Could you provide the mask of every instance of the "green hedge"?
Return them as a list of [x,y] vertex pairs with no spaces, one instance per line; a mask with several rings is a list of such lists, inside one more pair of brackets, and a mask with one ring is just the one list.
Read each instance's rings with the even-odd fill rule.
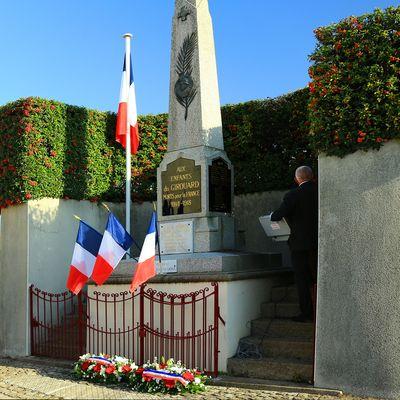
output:
[[293,182],[293,177],[296,167],[303,164],[315,166],[316,158],[309,145],[309,127],[307,107],[309,96],[307,88],[273,99],[253,101],[235,105],[229,105],[222,107],[222,115],[224,134],[224,142],[227,153],[235,168],[235,193],[238,194],[281,189],[287,189]]
[[318,43],[314,52],[310,57],[313,63],[309,71],[312,80],[309,85],[311,94],[309,107],[312,137],[311,141],[314,148],[329,155],[343,156],[360,149],[367,150],[371,148],[377,149],[387,140],[400,137],[400,7],[391,7],[383,11],[378,9],[375,12],[357,17],[349,17],[336,24],[316,29],[315,33]]
[[[0,107],[0,207],[20,203],[26,200],[50,197],[54,198],[123,201],[125,189],[125,164],[124,149],[114,141],[116,114],[96,111],[38,98],[26,98]],[[134,200],[139,201],[154,198],[156,181],[155,170],[159,164],[166,149],[167,135],[167,115],[154,115],[139,117],[142,144],[141,150],[132,161],[132,195]]]
[[[0,208],[28,200],[46,197],[72,199],[123,201],[125,197],[125,164],[124,149],[114,140],[115,114],[96,111],[38,98],[26,98],[0,107]],[[235,166],[235,193],[244,193],[285,188],[291,184],[293,169],[299,164],[313,161],[307,141],[307,108],[308,94],[305,89],[273,100],[256,101],[235,105],[229,105],[222,108],[223,124],[226,150]],[[138,154],[132,157],[132,197],[134,201],[156,199],[156,169],[161,161],[167,145],[167,114],[139,116],[141,144]]]

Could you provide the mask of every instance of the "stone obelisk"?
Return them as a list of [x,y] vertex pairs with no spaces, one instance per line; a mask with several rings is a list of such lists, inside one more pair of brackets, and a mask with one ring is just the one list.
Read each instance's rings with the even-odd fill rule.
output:
[[175,12],[173,18],[173,27],[171,57],[168,138],[168,150],[158,170],[157,177],[157,191],[162,254],[196,253],[234,249],[234,223],[232,215],[233,185],[233,168],[224,150],[216,63],[212,23],[207,0],[175,0]]

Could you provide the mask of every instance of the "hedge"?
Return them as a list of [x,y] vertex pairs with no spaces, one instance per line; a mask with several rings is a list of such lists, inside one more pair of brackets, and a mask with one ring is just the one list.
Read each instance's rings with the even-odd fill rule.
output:
[[[46,197],[72,199],[125,201],[125,161],[123,148],[114,140],[115,114],[97,111],[39,98],[26,98],[0,107],[0,208],[28,200]],[[299,163],[312,162],[313,157],[310,151],[307,139],[307,107],[308,95],[305,89],[279,98],[222,107],[223,124],[226,150],[235,166],[235,193],[244,193],[285,188],[290,185],[293,170]],[[132,197],[134,201],[153,200],[156,196],[156,170],[167,148],[167,114],[139,116],[141,144],[138,154],[132,157]]]
[[307,107],[309,96],[307,89],[303,89],[274,99],[252,101],[235,105],[229,105],[222,107],[222,116],[225,148],[235,170],[235,193],[239,194],[272,190],[286,189],[292,185],[294,172],[299,165],[305,165],[316,166],[316,157],[310,147],[309,140],[309,127]]
[[309,70],[312,80],[309,85],[310,91],[310,116],[311,144],[316,151],[342,157],[357,150],[379,149],[386,140],[400,137],[400,7],[390,7],[383,11],[378,9],[371,13],[356,17],[349,17],[335,24],[316,29],[315,33],[318,43],[310,58],[313,63]]

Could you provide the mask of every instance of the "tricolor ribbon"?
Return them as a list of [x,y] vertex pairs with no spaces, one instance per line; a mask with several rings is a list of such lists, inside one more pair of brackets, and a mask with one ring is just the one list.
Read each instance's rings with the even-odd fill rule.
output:
[[189,383],[189,381],[185,380],[181,375],[167,372],[165,371],[148,369],[148,370],[143,371],[142,376],[146,376],[157,379],[169,379],[180,382],[182,385],[187,386]]
[[114,364],[110,360],[103,357],[97,356],[93,357],[91,357],[86,360],[86,361],[93,362],[103,365],[108,366]]

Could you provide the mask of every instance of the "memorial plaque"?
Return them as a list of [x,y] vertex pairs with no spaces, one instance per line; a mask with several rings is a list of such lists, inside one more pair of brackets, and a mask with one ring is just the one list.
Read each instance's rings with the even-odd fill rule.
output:
[[193,222],[190,220],[183,220],[179,221],[160,223],[160,250],[161,254],[168,254],[193,253]]
[[198,213],[202,211],[201,204],[201,166],[195,166],[194,160],[183,158],[179,158],[167,165],[167,169],[161,173],[162,195],[162,216],[185,214],[194,213]]
[[227,163],[222,158],[218,158],[213,160],[211,166],[209,166],[209,211],[229,213],[231,212],[231,171],[229,168]]
[[161,260],[161,263],[160,261],[156,261],[156,273],[159,274],[177,273],[177,260]]

